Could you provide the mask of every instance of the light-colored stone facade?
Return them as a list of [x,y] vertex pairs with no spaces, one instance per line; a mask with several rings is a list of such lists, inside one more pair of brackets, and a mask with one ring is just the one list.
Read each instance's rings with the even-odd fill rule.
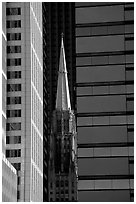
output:
[[7,119],[7,133],[6,155],[11,163],[18,168],[18,175],[19,179],[18,186],[18,201],[24,202],[37,201],[43,201],[43,117],[43,80],[42,75],[43,71],[42,62],[42,3],[30,2],[14,2],[6,4],[8,12],[6,17],[7,23],[7,49],[7,70],[9,75],[7,82],[8,86],[7,95],[9,101],[7,105],[8,116]]

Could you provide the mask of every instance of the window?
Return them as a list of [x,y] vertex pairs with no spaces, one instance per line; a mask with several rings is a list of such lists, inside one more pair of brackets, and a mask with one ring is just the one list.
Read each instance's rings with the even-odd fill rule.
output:
[[110,66],[101,66],[91,67],[77,68],[77,83],[81,83],[94,82],[99,82],[116,81],[121,81],[125,80],[125,66],[121,65],[112,65]]
[[21,104],[21,97],[7,97],[7,105],[14,104]]
[[[128,174],[128,158],[118,158],[120,157],[115,158],[111,157],[113,158],[95,158],[97,159],[91,158],[82,158],[78,159],[78,165],[79,175],[100,175],[98,174],[105,175],[120,175],[118,174],[124,175]],[[84,168],[87,166],[89,168]],[[100,166],[101,166],[101,168],[97,168]]]
[[20,91],[21,91],[21,84],[7,84],[7,92]]
[[21,163],[12,163],[12,164],[17,171],[21,170]]
[[21,53],[21,46],[7,46],[7,53]]
[[17,28],[21,27],[21,20],[10,20],[12,21],[7,21],[7,28]]
[[12,117],[21,117],[21,110],[7,110],[7,118]]
[[121,50],[120,51],[124,50],[124,36],[118,35],[114,36],[113,34],[113,36],[109,36],[93,37],[87,37],[77,38],[76,41],[76,49],[77,53],[82,53],[99,52],[104,52],[117,51]]
[[21,71],[8,71],[7,74],[7,78],[10,79],[14,79],[21,78]]
[[21,149],[13,149],[11,150],[6,150],[6,157],[21,157]]
[[[115,6],[99,7],[94,7],[78,8],[76,10],[76,22],[77,24],[88,23],[92,23],[107,22],[107,18],[109,22],[119,21],[123,21],[124,15],[124,7],[122,4],[121,6],[117,5],[119,6]],[[116,12],[116,16],[115,14]]]
[[76,28],[76,36],[89,36],[91,33],[91,28],[89,27],[79,27],[81,28]]
[[7,131],[14,131],[21,130],[21,123],[7,123],[6,126]]
[[113,96],[109,95],[111,96],[103,96],[85,97],[78,97],[77,100],[77,108],[78,106],[77,112],[80,113],[97,112],[108,112],[121,111],[125,111],[126,109],[126,97],[124,96]]
[[20,66],[21,64],[21,58],[16,58],[12,59],[7,59],[7,66]]
[[6,11],[6,15],[21,15],[21,8],[7,8]]
[[[108,128],[103,126],[104,127],[92,127],[94,128],[88,127],[78,127],[77,131],[78,133],[78,140],[79,144],[86,144],[91,143],[89,144],[94,144],[98,143],[98,140],[100,144],[107,143],[126,143],[128,139],[127,138],[127,127],[125,126],[109,126]],[[84,134],[85,133],[87,134]]]
[[6,139],[6,144],[20,144],[21,142],[21,136],[7,136]]
[[68,181],[66,179],[65,184],[67,187],[68,185]]
[[17,180],[17,185],[20,185],[20,177],[18,175]]
[[7,33],[7,41],[17,40],[21,40],[21,33]]
[[119,190],[113,189],[115,190],[107,190],[109,191],[105,190],[98,191],[96,190],[92,191],[88,190],[84,191],[79,191],[78,196],[78,201],[81,202],[130,202],[130,191],[125,189],[126,190]]
[[20,199],[20,191],[17,191],[17,199]]

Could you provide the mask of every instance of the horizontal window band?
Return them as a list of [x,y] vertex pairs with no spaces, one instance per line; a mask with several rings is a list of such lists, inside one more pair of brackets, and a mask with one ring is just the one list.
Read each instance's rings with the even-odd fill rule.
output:
[[[115,93],[116,94],[112,93],[114,94],[110,93],[106,94],[108,93],[104,94],[106,93],[102,94],[95,94],[91,95],[93,94],[89,95],[90,94],[86,95],[88,94],[80,95],[77,94],[77,97],[90,97],[99,96],[97,97],[102,96],[106,96],[104,97],[109,96],[121,96],[126,95],[124,96],[132,95],[132,93],[125,93],[121,94]],[[129,101],[129,98],[127,98],[125,99]],[[134,101],[134,98],[133,99]]]
[[92,27],[92,26],[96,27],[99,26],[97,27],[104,26],[108,26],[123,25],[131,25],[132,24],[133,25],[134,24],[134,20],[124,20],[126,21],[122,21],[108,22],[94,23],[88,23],[80,24],[76,24],[76,26],[77,28],[82,27]]
[[118,156],[120,155],[115,156],[109,155],[111,156],[106,155],[108,156],[87,156],[89,157],[84,156],[80,156],[76,157],[79,159],[77,160],[86,159],[101,159],[112,158],[110,159],[115,158],[129,158],[129,156]]
[[128,175],[86,175],[80,176],[79,174],[78,179],[79,180],[99,180],[102,179],[100,180],[111,179],[134,179],[134,175],[130,175],[132,174]]
[[105,188],[97,189],[96,188],[92,189],[91,188],[89,189],[78,189],[78,192],[89,192],[87,191],[92,192],[96,192],[101,191],[99,192],[105,191],[103,192],[107,191],[111,191],[109,192],[114,191],[130,191],[130,189],[118,188],[120,189],[115,188],[117,189],[108,188],[110,189]]
[[134,84],[134,80],[128,80],[130,81],[126,80],[128,81],[111,81],[107,82],[109,81],[105,82],[90,82],[76,83],[76,87],[80,87],[95,86],[107,86],[116,85],[114,86],[119,85],[133,85]]
[[111,116],[126,115],[134,115],[134,111],[123,111],[119,112],[98,112],[84,113],[76,113],[76,116],[79,117],[88,117],[93,116],[91,117],[100,116]]
[[[113,63],[99,64],[89,64],[83,65],[85,64],[81,65],[76,65],[76,68],[85,68],[89,66],[90,67],[96,67],[94,68],[99,67],[105,67],[111,65],[111,66],[114,65],[112,66],[119,65],[124,65],[125,66],[134,64],[133,65],[135,64],[133,63],[126,63],[123,62],[119,63]],[[126,68],[127,70],[127,67]]]
[[77,148],[96,148],[99,147],[97,148],[102,147],[133,147],[134,145],[134,143],[132,142],[126,142],[128,143],[124,142],[126,143],[97,143],[83,144],[79,144],[78,143]]
[[95,127],[93,128],[100,127],[121,127],[131,125],[135,125],[133,124],[129,124],[125,123],[127,124],[111,124],[97,125],[77,125],[77,128],[84,127],[88,127],[92,128]]
[[[124,2],[120,3],[122,2],[117,3],[116,1],[115,3],[113,2],[109,3],[111,2],[108,2],[104,3],[106,2],[101,2],[100,4],[100,1],[97,5],[97,2],[95,6],[95,4],[91,4],[91,1],[89,5],[88,4],[86,5],[81,6],[83,5],[79,6],[81,5],[75,5],[75,8],[80,8],[93,7],[101,7],[114,6],[124,5]],[[79,3],[78,1],[77,3]],[[88,3],[87,1],[86,3]],[[92,3],[93,3],[93,2],[92,1]]]
[[[110,33],[107,33],[107,34],[92,34],[91,33],[87,35],[87,34],[86,35],[81,35],[79,36],[79,35],[76,35],[76,38],[82,38],[82,37],[104,37],[104,36],[107,37],[107,36],[120,36],[123,35],[124,36],[124,32],[121,33],[111,33],[111,34]],[[132,34],[132,32],[130,32],[129,34]],[[128,33],[127,34],[128,34]]]
[[76,57],[84,57],[99,56],[104,56],[119,55],[125,55],[129,54],[127,55],[134,54],[134,50],[127,50],[125,51],[120,51],[106,52],[94,52],[88,53],[90,52],[86,53],[76,53]]

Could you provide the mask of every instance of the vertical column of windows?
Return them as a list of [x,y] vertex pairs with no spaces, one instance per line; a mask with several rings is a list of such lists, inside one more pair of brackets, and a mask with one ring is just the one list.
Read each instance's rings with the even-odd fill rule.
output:
[[[127,55],[126,57],[126,64],[125,69],[126,77],[126,81],[132,81],[133,84],[134,82],[134,34],[133,29],[134,31],[134,25],[132,24],[133,25],[129,25],[129,27],[125,27],[125,48],[126,52],[131,51],[132,53],[133,54],[129,55],[129,59]],[[134,139],[133,141],[134,135],[134,113],[133,115],[134,107],[134,94],[132,91],[132,94],[126,94],[126,108],[128,112],[132,112],[132,115],[128,115],[127,118],[127,124],[128,122],[127,131],[127,139],[129,143],[131,140],[132,147],[133,149],[134,147]],[[124,16],[126,21],[129,20],[129,21],[134,20],[134,4],[126,4],[124,7]],[[133,162],[131,165],[131,161],[133,161],[134,155],[134,149],[132,154],[131,156],[129,152],[129,161],[128,166],[129,170],[129,174],[132,175],[134,174],[134,166]],[[134,184],[131,185],[131,180],[129,180],[129,188],[131,189],[130,192],[130,201],[134,201]],[[131,123],[131,128],[129,128],[129,124]],[[130,117],[131,119],[131,120],[129,119]],[[131,135],[131,139],[130,138]]]
[[[20,56],[21,52],[22,54],[22,50],[21,45],[17,44],[16,46],[15,41],[17,41],[21,42],[21,33],[19,28],[21,28],[21,19],[18,18],[21,14],[21,7],[11,7],[13,8],[8,8],[6,9],[7,19],[7,52],[8,56],[7,63],[7,78],[11,80],[9,82],[8,80],[7,88],[7,92],[12,92],[12,97],[7,97],[7,118],[13,122],[7,123],[7,131],[15,131],[16,134],[17,130],[20,134],[21,127],[21,122],[16,123],[14,122],[14,118],[19,117],[21,117],[21,109],[16,108],[16,104],[18,107],[21,103],[21,96],[16,96],[14,97],[13,93],[16,92],[21,91],[21,84],[17,81],[22,78],[21,74],[22,74],[21,70],[22,60]],[[9,148],[16,144],[21,144],[21,136],[19,133],[19,137],[18,135],[12,136],[7,136],[6,139],[6,143],[10,145]],[[7,149],[6,152],[6,156],[9,157],[21,157],[21,149]],[[21,169],[21,163],[13,163],[13,165],[19,172]],[[17,200],[21,199],[20,198],[20,190],[18,190],[17,193]],[[21,178],[18,175],[18,180],[17,184],[19,187]],[[14,20],[10,20],[10,15],[15,15]],[[18,70],[13,69],[12,71],[12,67],[17,69]],[[17,80],[15,82],[14,78],[15,79]],[[14,80],[12,83],[12,79]]]

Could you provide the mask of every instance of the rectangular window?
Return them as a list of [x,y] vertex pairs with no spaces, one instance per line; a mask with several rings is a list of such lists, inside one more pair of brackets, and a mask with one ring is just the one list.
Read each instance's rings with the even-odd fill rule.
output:
[[7,41],[17,40],[21,40],[21,33],[7,33]]
[[[100,144],[107,143],[126,143],[128,141],[127,136],[127,127],[125,126],[111,126],[107,127],[101,126],[103,127],[79,127],[77,128],[78,136],[78,143],[81,144],[97,144],[99,142]],[[85,122],[84,123],[85,125]],[[132,136],[133,138],[133,135]]]
[[7,92],[21,91],[21,84],[7,84]]
[[6,11],[6,15],[21,15],[21,8],[7,8]]
[[7,53],[21,53],[21,46],[7,46]]
[[21,149],[13,149],[11,150],[6,150],[6,157],[21,157]]
[[112,66],[100,66],[91,67],[77,68],[77,83],[81,83],[94,82],[99,82],[116,81],[121,81],[125,80],[125,66],[121,65],[114,65]]
[[21,117],[21,110],[7,110],[7,118],[14,117]]
[[20,144],[21,142],[21,136],[7,136],[6,139],[6,144]]
[[7,59],[7,66],[20,66],[21,64],[21,58],[15,58],[11,59]]
[[[105,175],[120,175],[118,174],[124,175],[128,174],[128,158],[122,158],[116,157],[118,158],[95,158],[97,159],[91,158],[82,158],[78,159],[78,163],[79,175],[100,175],[98,174]],[[97,168],[100,167],[101,165],[101,168]],[[88,166],[87,167],[87,168],[84,167]]]
[[20,191],[17,191],[17,199],[20,199]]
[[[107,19],[110,22],[123,21],[124,15],[124,6],[122,5],[116,5],[118,6],[97,7],[98,6],[94,7],[78,8],[76,10],[76,23],[79,24],[88,23],[92,23],[107,22]],[[115,14],[116,12],[116,16]]]
[[21,104],[21,97],[7,97],[7,105],[14,104]]
[[21,123],[20,122],[18,123],[7,123],[6,126],[7,131],[14,131],[21,130]]
[[111,190],[104,190],[106,189],[98,191],[96,190],[92,191],[88,190],[84,191],[79,191],[78,196],[78,201],[81,202],[130,202],[130,190],[115,190],[117,189]]
[[21,78],[21,71],[10,71],[12,72],[8,71],[7,74],[7,79],[16,79]]
[[111,96],[103,96],[85,97],[78,97],[77,100],[77,108],[78,106],[77,112],[80,113],[97,112],[108,112],[121,111],[125,111],[126,109],[126,97],[124,96],[113,96],[109,95]]
[[120,35],[115,35],[117,36],[112,35],[114,36],[108,36],[92,37],[87,37],[77,38],[76,41],[76,52],[79,53],[83,53],[100,52],[107,52],[120,51],[124,51],[124,36]]
[[8,19],[7,24],[7,28],[21,28],[21,20],[13,20],[9,21]]
[[20,177],[17,177],[17,185],[20,185]]

